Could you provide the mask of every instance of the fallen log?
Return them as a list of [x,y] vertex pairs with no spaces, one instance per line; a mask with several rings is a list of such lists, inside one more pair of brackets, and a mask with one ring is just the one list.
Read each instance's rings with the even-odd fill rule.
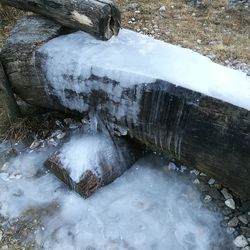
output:
[[121,21],[120,11],[112,1],[113,0],[83,0],[79,1],[71,0],[52,0],[48,1],[40,0],[0,0],[0,3],[14,7],[22,10],[29,11],[40,14],[47,17],[52,19],[65,26],[74,30],[82,30],[91,34],[103,40],[109,40],[113,35],[117,35],[119,32]]
[[[154,149],[162,151],[186,165],[199,169],[245,197],[249,197],[250,183],[250,114],[249,93],[244,86],[249,86],[247,76],[240,72],[229,69],[213,63],[208,59],[194,52],[170,45],[124,29],[118,37],[104,43],[82,32],[72,34],[56,38],[46,43],[39,48],[33,46],[29,39],[31,34],[30,27],[35,26],[40,22],[38,17],[33,25],[34,18],[22,25],[26,28],[26,38],[20,39],[18,28],[21,24],[15,28],[3,49],[1,56],[13,88],[20,97],[32,104],[59,110],[74,110],[81,114],[88,111],[94,107],[114,130],[119,130],[122,135],[127,134]],[[44,38],[44,32],[37,27],[32,29],[38,37]],[[29,47],[31,52],[20,57],[20,53],[13,51],[13,46],[21,52]],[[206,94],[212,84],[213,97]],[[43,89],[42,101],[38,96]]]
[[18,106],[14,95],[10,86],[6,75],[3,67],[1,61],[0,62],[0,89],[3,91],[4,95],[4,104],[6,112],[10,122],[11,123],[15,122],[17,119],[21,117],[21,113]]
[[78,193],[85,198],[89,197],[100,188],[109,184],[120,176],[139,158],[140,152],[140,147],[137,147],[128,140],[124,139],[125,138],[112,137],[102,134],[95,134],[93,135],[84,135],[79,138],[72,138],[69,143],[64,144],[62,148],[52,156],[45,162],[45,166],[52,172],[70,188]]

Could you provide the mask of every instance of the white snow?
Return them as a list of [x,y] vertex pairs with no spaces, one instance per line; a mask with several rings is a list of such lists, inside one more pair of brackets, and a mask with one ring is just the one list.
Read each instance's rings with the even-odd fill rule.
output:
[[100,175],[102,170],[101,165],[102,161],[110,162],[108,164],[114,165],[116,161],[117,153],[112,141],[105,136],[100,134],[88,134],[86,135],[78,136],[71,138],[69,142],[64,145],[60,152],[59,157],[62,164],[69,172],[71,177],[74,182],[79,182],[81,176],[86,170],[90,170],[98,176]]
[[[0,178],[0,214],[10,218],[14,218],[31,208],[45,211],[48,206],[48,212],[43,213],[42,227],[35,234],[36,240],[43,249],[64,250],[87,249],[106,250],[110,249],[159,250],[165,249],[186,250],[210,250],[212,244],[219,244],[224,236],[219,225],[220,221],[219,215],[211,212],[202,207],[199,194],[192,183],[184,176],[180,176],[174,171],[162,172],[164,164],[157,158],[145,158],[141,160],[114,182],[98,191],[91,197],[85,200],[73,192],[68,191],[58,180],[48,173],[41,176],[36,173],[42,169],[42,163],[46,158],[46,153],[39,155],[35,153],[29,154],[24,153],[11,161],[7,175],[12,175],[16,169],[21,170],[21,178]],[[50,211],[53,204],[54,210]]]
[[[119,86],[102,85],[98,82],[87,80],[91,73],[101,77],[105,76],[121,83],[121,86],[126,86],[143,83],[150,83],[155,81],[155,79],[160,79],[222,100],[244,108],[250,110],[250,79],[245,73],[222,66],[213,62],[208,58],[201,55],[191,50],[172,45],[129,30],[123,29],[118,36],[108,41],[100,41],[83,32],[78,32],[53,39],[39,49],[48,56],[46,68],[46,76],[52,86],[55,90],[55,93],[67,107],[81,111],[88,110],[88,105],[78,96],[73,100],[69,100],[63,91],[67,88],[75,91],[78,93],[83,92],[88,93],[94,89],[104,88],[107,92],[120,98],[121,90]],[[73,79],[67,79],[64,75],[68,76],[73,75]]]

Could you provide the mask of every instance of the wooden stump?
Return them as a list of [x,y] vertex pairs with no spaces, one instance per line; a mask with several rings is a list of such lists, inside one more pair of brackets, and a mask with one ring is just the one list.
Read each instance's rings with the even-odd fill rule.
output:
[[[138,145],[133,143],[129,140],[117,137],[107,138],[107,136],[99,135],[86,135],[87,137],[82,137],[83,142],[91,137],[93,141],[98,136],[103,140],[107,142],[96,151],[91,152],[88,148],[82,147],[78,153],[83,154],[85,150],[90,151],[86,158],[90,158],[90,161],[80,157],[73,162],[77,161],[77,164],[71,168],[77,168],[77,166],[84,167],[84,168],[77,179],[76,176],[72,176],[71,169],[64,161],[64,157],[67,157],[67,151],[65,151],[64,146],[45,162],[45,166],[61,180],[71,189],[75,191],[85,198],[90,196],[100,188],[109,184],[120,176],[139,158],[141,151],[141,147]],[[97,141],[95,147],[99,146]],[[75,147],[74,143],[70,146]],[[86,145],[87,147],[91,147],[91,145]],[[79,151],[79,148],[74,149]]]
[[52,19],[65,26],[74,30],[82,30],[91,34],[103,40],[108,40],[114,35],[118,35],[121,23],[121,18],[119,9],[116,6],[111,0],[83,0],[79,1],[71,0],[52,0],[48,1],[40,0],[1,0],[1,3],[20,9],[37,13]]

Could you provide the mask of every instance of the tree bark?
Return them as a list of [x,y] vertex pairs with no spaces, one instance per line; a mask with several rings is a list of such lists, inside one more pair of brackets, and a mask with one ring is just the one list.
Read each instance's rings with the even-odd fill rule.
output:
[[65,26],[72,29],[77,30],[81,30],[89,33],[95,36],[100,39],[105,40],[110,39],[113,35],[117,35],[119,31],[121,22],[121,18],[119,9],[116,6],[111,0],[81,0],[77,1],[71,0],[51,0],[47,1],[41,0],[0,0],[0,4],[4,4],[27,11],[31,11],[42,15],[52,19]]
[[[196,168],[214,178],[224,185],[230,188],[245,197],[249,197],[250,183],[250,112],[244,109],[222,101],[162,80],[156,80],[143,84],[132,84],[126,85],[104,76],[100,76],[92,72],[85,81],[79,74],[78,79],[86,91],[76,91],[70,87],[74,85],[75,76],[65,71],[64,78],[69,86],[59,93],[55,90],[51,81],[47,76],[47,70],[45,66],[51,55],[42,47],[38,48],[34,45],[39,40],[46,42],[44,32],[50,33],[49,28],[45,30],[37,28],[39,22],[37,18],[35,23],[27,22],[25,37],[30,38],[30,26],[35,26],[36,42],[32,42],[28,39],[19,39],[22,35],[17,27],[3,49],[2,56],[3,62],[13,88],[20,97],[32,104],[59,110],[78,110],[79,115],[92,109],[96,109],[114,131],[118,130],[122,135],[127,134],[153,149],[164,152],[188,166]],[[11,48],[15,47],[21,52],[28,50],[30,53],[21,53],[22,57]],[[128,72],[128,77],[138,77],[136,73]],[[41,90],[43,93],[42,100],[40,96]],[[74,61],[74,65],[77,65],[78,61]]]
[[4,105],[9,119],[10,123],[13,123],[18,120],[17,119],[21,117],[21,114],[14,95],[10,86],[6,75],[3,67],[1,61],[0,62],[0,88],[4,93]]

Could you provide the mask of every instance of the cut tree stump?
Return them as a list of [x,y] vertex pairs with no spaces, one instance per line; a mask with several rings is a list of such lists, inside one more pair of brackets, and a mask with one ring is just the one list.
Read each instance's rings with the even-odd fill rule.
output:
[[89,33],[103,40],[109,40],[113,35],[117,35],[119,32],[121,21],[121,17],[120,12],[116,5],[110,0],[81,0],[77,1],[73,0],[51,0],[47,1],[41,0],[0,0],[0,3],[14,7],[22,10],[29,11],[43,15],[56,21],[66,27],[70,28],[74,30],[81,30]]
[[[102,58],[99,54],[93,53],[92,49],[101,46],[95,39],[90,39],[87,35],[75,34],[77,43],[73,43],[72,35],[54,39],[46,43],[54,29],[48,25],[46,30],[39,27],[46,27],[46,20],[38,18],[29,17],[19,22],[4,47],[1,56],[12,87],[19,96],[31,104],[58,110],[73,110],[81,114],[96,109],[113,130],[119,130],[122,135],[127,134],[153,149],[163,151],[173,158],[188,166],[196,168],[214,178],[222,184],[230,188],[246,198],[250,196],[250,112],[245,109],[186,88],[164,80],[151,78],[122,68],[118,69],[109,63],[110,57]],[[88,44],[88,57],[82,59],[82,54],[78,50],[84,41]],[[95,55],[104,63],[98,66],[88,65]],[[116,46],[115,40],[106,48],[112,51],[112,46]],[[33,36],[37,37],[36,41],[30,40]],[[57,57],[65,59],[52,61]],[[137,58],[129,62],[133,64]],[[124,64],[126,68],[126,61],[124,56]],[[150,64],[150,58],[145,58]],[[39,49],[36,44],[42,45]]]
[[[85,137],[81,138],[81,149],[77,148],[74,143],[68,146],[67,143],[57,152],[45,162],[45,166],[61,180],[71,189],[75,191],[85,198],[90,196],[100,188],[109,184],[120,176],[134,163],[138,160],[141,152],[140,147],[126,139],[113,136],[112,138],[99,134],[97,135],[85,135]],[[82,167],[83,169],[78,178],[76,176],[72,177],[72,171],[68,165],[64,162],[64,158],[69,156],[67,150],[71,151],[70,147],[74,147],[74,154],[77,150],[80,155],[84,155],[84,157],[80,157],[76,153],[75,158],[71,164],[73,169]],[[88,145],[83,141],[87,139],[87,143],[92,139],[95,144]],[[67,148],[65,150],[64,148],[66,144]],[[101,145],[99,144],[101,139]],[[86,150],[88,154],[85,153]]]

